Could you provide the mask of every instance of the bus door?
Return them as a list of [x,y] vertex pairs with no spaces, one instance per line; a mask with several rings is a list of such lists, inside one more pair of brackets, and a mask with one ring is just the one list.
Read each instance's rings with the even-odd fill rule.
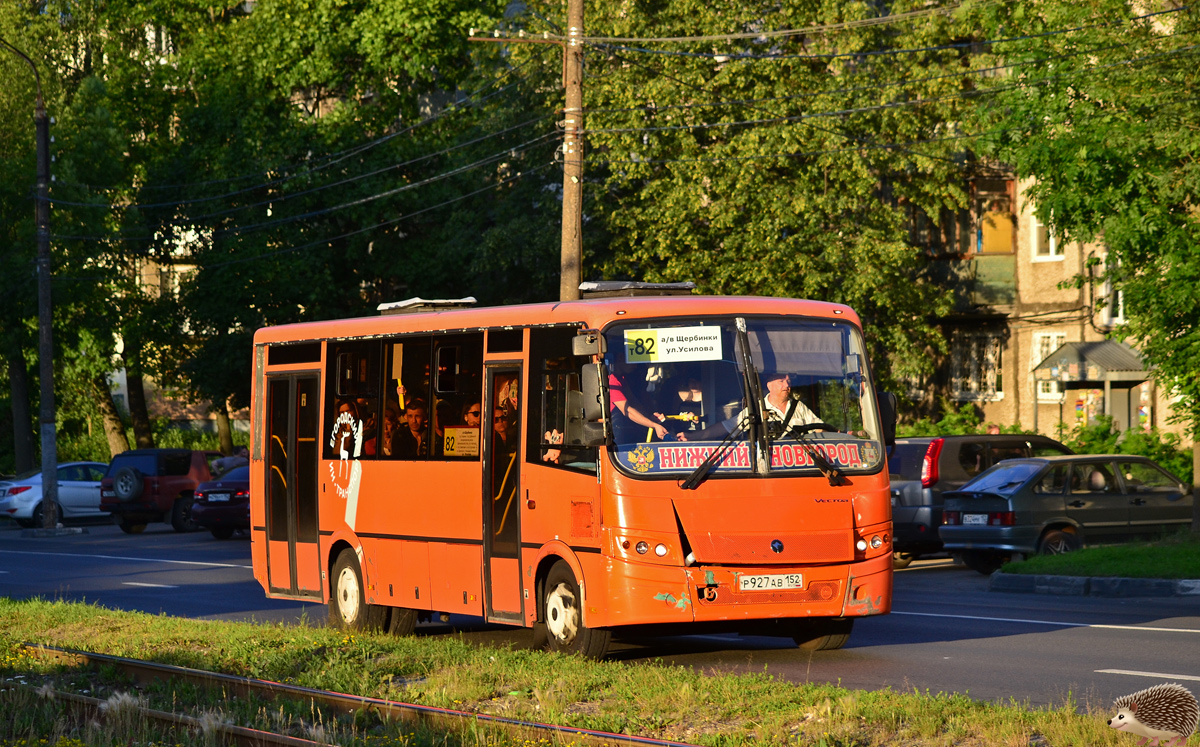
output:
[[285,374],[267,377],[267,403],[269,448],[267,454],[266,504],[268,579],[270,593],[284,596],[321,598],[322,592],[317,509],[318,499],[318,449],[319,377],[314,374]]
[[520,545],[519,506],[520,428],[521,364],[506,363],[486,366],[486,386],[483,448],[483,546],[485,601],[486,616],[489,620],[519,623],[523,621],[522,591],[519,556]]

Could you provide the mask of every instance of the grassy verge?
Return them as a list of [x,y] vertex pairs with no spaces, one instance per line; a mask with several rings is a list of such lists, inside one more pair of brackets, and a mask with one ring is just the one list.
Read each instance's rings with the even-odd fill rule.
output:
[[1006,573],[1061,575],[1075,576],[1184,579],[1200,579],[1200,538],[1189,533],[1182,533],[1157,542],[1152,542],[1089,548],[1061,555],[1035,556],[1023,561],[1006,564],[1001,570]]
[[[1046,745],[1123,745],[1120,735],[1105,726],[1110,704],[1080,704],[1070,700],[1054,708],[1031,708],[1022,703],[979,703],[960,695],[892,691],[854,691],[827,685],[789,683],[764,673],[733,676],[658,665],[594,662],[536,652],[474,647],[454,638],[399,638],[345,633],[322,628],[201,621],[108,610],[81,604],[0,599],[0,687],[18,681],[43,689],[87,689],[93,697],[137,696],[153,707],[179,708],[260,729],[284,724],[296,735],[349,745],[487,745],[530,744],[467,728],[456,734],[416,732],[392,725],[359,720],[341,722],[318,712],[291,713],[278,705],[227,701],[221,693],[183,692],[169,685],[142,691],[108,676],[55,669],[19,653],[21,641],[38,642],[345,692],[525,719],[711,745],[767,745],[964,747]],[[0,745],[14,745],[209,744],[204,734],[118,734],[90,723],[75,724],[24,691],[0,691]]]

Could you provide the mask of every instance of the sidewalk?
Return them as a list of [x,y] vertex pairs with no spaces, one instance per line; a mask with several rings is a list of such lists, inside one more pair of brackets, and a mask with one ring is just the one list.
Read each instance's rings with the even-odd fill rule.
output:
[[1164,579],[1101,577],[1084,577],[1049,575],[1028,575],[996,572],[989,577],[989,591],[1048,594],[1074,596],[1123,597],[1160,597],[1200,595],[1200,579]]

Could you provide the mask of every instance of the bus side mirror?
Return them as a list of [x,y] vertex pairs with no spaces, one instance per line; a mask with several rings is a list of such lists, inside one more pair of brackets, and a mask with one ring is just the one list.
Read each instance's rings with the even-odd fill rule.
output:
[[597,330],[585,330],[572,339],[572,351],[575,356],[588,356],[603,355],[606,351],[605,337]]
[[885,446],[895,445],[898,403],[894,393],[877,390],[876,393],[883,433],[882,434]]

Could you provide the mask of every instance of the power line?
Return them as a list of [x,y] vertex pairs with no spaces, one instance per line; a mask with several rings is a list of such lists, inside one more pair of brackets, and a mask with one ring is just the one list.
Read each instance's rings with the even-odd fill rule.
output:
[[723,127],[788,123],[818,118],[839,117],[854,114],[886,110],[981,96],[1043,84],[1054,80],[1092,74],[1107,69],[1172,54],[1176,54],[1197,49],[1200,45],[1190,45],[1172,51],[1137,57],[1066,73],[1059,73],[1033,81],[1026,80],[1006,85],[927,98],[915,99],[890,103],[780,117],[695,124],[615,128],[589,128],[585,134],[635,132],[651,132],[708,129]]
[[323,245],[330,245],[334,242],[380,228],[392,225],[411,218],[458,202],[516,181],[528,175],[538,172],[555,165],[556,161],[552,161],[525,171],[524,171],[490,185],[402,216],[328,238],[317,240],[304,244],[249,257],[208,264],[200,264],[203,269],[216,269],[232,265],[264,259],[274,256],[295,252]]
[[[930,16],[950,14],[962,6],[955,4],[938,8],[929,8],[886,16],[829,24],[816,25],[804,28],[770,31],[738,32],[726,34],[695,36],[657,37],[600,37],[590,36],[580,37],[580,41],[590,44],[652,42],[696,42],[731,41],[744,39],[781,38],[793,36],[807,36],[827,33],[835,31],[876,26],[924,19]],[[566,41],[569,37],[550,34],[548,38]],[[988,4],[996,0],[988,0],[983,3],[976,3],[976,6]]]
[[[413,165],[462,148],[482,142],[536,123],[543,118],[537,117],[519,124],[459,143],[441,150],[335,182],[314,187],[298,192],[280,194],[270,199],[220,211],[188,217],[187,221],[199,221],[214,217],[219,217],[243,210],[281,203],[289,199],[310,194],[334,187],[348,184],[393,170]],[[122,210],[173,207],[210,200],[219,198],[206,198],[202,200],[165,202],[144,204],[134,203],[115,205],[110,204],[78,202],[47,198],[54,205],[76,206]]]
[[[274,179],[259,184],[218,195],[174,202],[166,205],[208,202],[233,197],[260,189],[279,185],[288,181],[322,171],[343,161],[438,120],[448,115],[476,106],[515,87],[526,79],[522,78],[477,100],[471,101],[477,94],[499,81],[493,81],[467,96],[463,102],[457,102],[398,131],[320,158],[334,159],[287,176]],[[252,178],[260,178],[280,169],[276,168],[224,179],[196,182],[173,185],[148,185],[141,189],[165,190],[230,183]],[[76,186],[95,191],[110,190],[114,188],[99,188],[83,183],[57,182],[64,185]],[[515,74],[535,60],[529,60],[505,72],[503,79]]]
[[[518,152],[551,138],[558,137],[557,131],[545,134],[521,144],[490,155],[476,161],[436,175],[389,190],[353,200],[334,206],[275,220],[214,231],[208,237],[213,239],[224,236],[247,233],[309,218],[316,217],[370,202],[434,183],[498,161],[506,157],[514,157]],[[54,235],[55,240],[95,241],[100,242],[123,241],[143,242],[164,240],[162,236],[123,236],[119,235],[107,236]],[[197,226],[186,225],[177,227],[197,231]]]

